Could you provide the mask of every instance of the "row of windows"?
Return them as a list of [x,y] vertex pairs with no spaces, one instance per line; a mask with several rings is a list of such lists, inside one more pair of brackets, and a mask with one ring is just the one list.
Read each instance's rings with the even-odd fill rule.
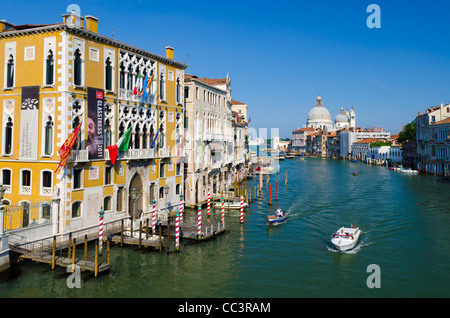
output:
[[[44,66],[44,80],[43,84],[47,86],[55,85],[54,84],[55,71],[54,67],[55,63],[54,52],[50,49],[45,53]],[[15,71],[17,62],[13,54],[10,54],[7,58],[5,72],[6,70],[5,79],[5,88],[13,88],[15,84]]]
[[[212,104],[220,106],[225,106],[226,104],[226,97],[222,97],[219,95],[206,90],[203,90],[203,101]],[[196,99],[199,100],[200,98],[200,92],[199,87],[196,87]],[[185,94],[187,91],[188,90],[185,90]],[[186,98],[188,97],[187,95]]]
[[[40,195],[52,195],[52,182],[53,172],[49,170],[42,170],[40,174]],[[20,181],[19,194],[31,194],[32,180],[32,171],[28,169],[21,169],[20,172]],[[6,189],[7,193],[11,192],[12,182],[12,170],[7,168],[1,169],[1,177],[2,183]]]
[[[54,130],[53,129],[54,125],[52,117],[48,116],[44,127],[43,134],[43,138],[44,145],[42,154],[45,156],[50,156],[53,152],[53,134]],[[13,146],[13,142],[14,138],[13,139],[14,124],[11,117],[8,117],[6,124],[4,128],[4,134],[3,155],[12,155]]]

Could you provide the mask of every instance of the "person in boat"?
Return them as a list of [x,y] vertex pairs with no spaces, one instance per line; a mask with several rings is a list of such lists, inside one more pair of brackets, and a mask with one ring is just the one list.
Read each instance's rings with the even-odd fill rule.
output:
[[284,216],[284,213],[279,207],[276,212],[276,214],[279,218],[280,217]]

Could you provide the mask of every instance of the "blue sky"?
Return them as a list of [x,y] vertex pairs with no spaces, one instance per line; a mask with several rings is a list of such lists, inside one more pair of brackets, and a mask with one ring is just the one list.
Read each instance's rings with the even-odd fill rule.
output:
[[[186,72],[202,77],[221,78],[229,74],[232,81],[232,98],[248,104],[251,128],[279,128],[281,138],[290,137],[293,130],[304,126],[309,111],[314,105],[319,92],[333,119],[341,106],[355,109],[357,127],[375,126],[387,128],[391,133],[398,133],[402,126],[411,121],[428,107],[450,102],[450,28],[447,21],[450,8],[449,1],[348,0],[344,1],[251,1],[247,0],[209,1],[104,1],[7,1],[1,5],[0,18],[15,24],[62,22],[62,15],[70,3],[79,4],[82,15],[92,15],[99,18],[99,33],[110,37],[113,33],[116,39],[165,56],[165,46],[169,45],[175,48],[175,59],[190,65]],[[378,4],[381,10],[381,29],[369,29],[366,24],[367,6],[372,3]]]

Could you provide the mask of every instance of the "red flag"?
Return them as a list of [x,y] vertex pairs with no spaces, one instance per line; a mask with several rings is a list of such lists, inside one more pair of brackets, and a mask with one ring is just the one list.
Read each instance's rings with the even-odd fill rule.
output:
[[75,143],[79,132],[81,127],[81,122],[75,129],[72,133],[70,133],[67,139],[58,151],[58,155],[59,154],[61,158],[57,168],[56,168],[55,172],[57,172],[63,167],[64,167],[72,150],[73,146]]

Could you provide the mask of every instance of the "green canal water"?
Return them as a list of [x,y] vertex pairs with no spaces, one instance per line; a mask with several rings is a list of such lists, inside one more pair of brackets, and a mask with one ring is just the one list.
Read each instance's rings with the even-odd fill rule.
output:
[[[207,242],[182,246],[179,253],[141,251],[136,248],[113,246],[111,250],[112,271],[95,278],[88,273],[81,273],[81,288],[67,288],[65,269],[61,268],[51,271],[48,265],[23,262],[0,281],[0,297],[85,297],[218,298],[229,297],[238,298],[367,297],[450,297],[450,277],[448,265],[450,261],[450,207],[449,203],[450,185],[439,177],[420,175],[407,175],[384,168],[335,160],[310,158],[303,161],[296,158],[280,162],[280,173],[271,176],[272,192],[272,205],[269,205],[268,188],[264,179],[265,192],[257,200],[252,202],[244,217],[244,225],[239,223],[239,211],[226,213],[226,222],[229,233]],[[354,250],[345,253],[336,251],[330,243],[331,234],[342,226],[352,225],[361,229],[363,235]],[[278,205],[291,215],[287,221],[278,225],[267,225],[266,215]],[[372,263],[379,266],[381,288],[368,288],[366,281],[373,272],[367,269]],[[187,211],[187,218],[196,223],[196,211]],[[220,211],[215,211],[210,219],[213,223],[220,220]],[[275,198],[277,180],[279,184],[279,201]],[[258,180],[247,182],[252,191]],[[359,172],[356,177],[351,174],[356,168]],[[285,187],[285,171],[289,181]],[[203,218],[207,219],[205,208]]]

